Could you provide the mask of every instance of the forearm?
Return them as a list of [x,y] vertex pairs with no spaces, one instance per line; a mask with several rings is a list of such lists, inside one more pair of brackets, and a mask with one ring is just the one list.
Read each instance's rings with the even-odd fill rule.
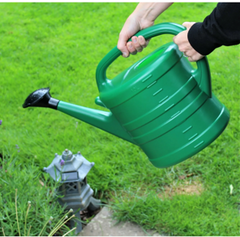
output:
[[132,14],[133,14],[142,20],[146,20],[154,22],[156,18],[170,6],[171,6],[173,2],[145,2],[147,3],[142,2],[138,4],[136,8],[133,12]]
[[226,46],[238,44],[240,43],[240,3],[221,3],[217,5],[217,6],[210,15],[206,17],[202,23],[197,23],[193,25],[189,31],[188,36],[189,41],[193,48],[198,52],[203,55],[207,55],[211,53],[214,49],[223,45],[227,45]]

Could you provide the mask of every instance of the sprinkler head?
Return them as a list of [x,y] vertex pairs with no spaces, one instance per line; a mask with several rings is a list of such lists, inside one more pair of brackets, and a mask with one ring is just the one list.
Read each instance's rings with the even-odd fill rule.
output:
[[23,105],[23,108],[32,107],[48,107],[50,108],[57,109],[57,106],[59,102],[59,100],[52,98],[49,91],[51,90],[48,88],[41,88],[31,93],[26,99]]

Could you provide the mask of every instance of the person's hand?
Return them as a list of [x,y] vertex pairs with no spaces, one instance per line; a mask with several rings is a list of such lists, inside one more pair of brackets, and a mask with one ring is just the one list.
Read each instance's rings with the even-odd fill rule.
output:
[[[136,8],[126,21],[119,35],[119,39],[118,42],[117,47],[122,53],[123,57],[127,57],[131,54],[137,54],[135,53],[140,52],[148,45],[149,41],[150,40],[145,40],[143,36],[134,36],[137,32],[153,25],[156,18],[170,6],[171,6],[173,2],[140,2],[137,6]],[[129,42],[127,41],[131,38],[132,41]]]
[[190,62],[195,62],[199,60],[205,56],[200,54],[191,46],[191,45],[188,40],[188,33],[193,24],[195,24],[195,22],[184,22],[182,25],[186,27],[186,30],[181,32],[177,35],[173,37],[173,42],[178,45],[179,50],[184,53],[184,56],[187,57]]
[[[134,55],[138,52],[140,52],[148,45],[149,41],[150,40],[144,40],[146,39],[142,36],[132,36],[135,34],[139,31],[153,25],[155,21],[150,21],[146,20],[143,22],[139,20],[138,19],[135,15],[130,15],[128,19],[126,21],[119,35],[119,38],[117,46],[119,50],[123,53],[123,57],[127,57],[131,54]],[[131,37],[132,41],[128,42],[127,42]]]

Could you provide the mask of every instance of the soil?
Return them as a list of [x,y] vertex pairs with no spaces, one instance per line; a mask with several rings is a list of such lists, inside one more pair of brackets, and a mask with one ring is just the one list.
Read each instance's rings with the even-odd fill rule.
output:
[[87,224],[88,223],[90,222],[93,217],[94,217],[100,212],[101,208],[98,209],[94,211],[91,211],[87,209],[86,210],[80,211],[80,215],[81,219],[84,223],[82,223],[82,228],[84,228]]
[[175,195],[200,195],[203,191],[203,185],[198,181],[185,181],[184,183],[177,186],[171,186],[173,187],[165,186],[164,189],[164,193],[159,194],[158,196],[161,197],[166,196],[170,198]]

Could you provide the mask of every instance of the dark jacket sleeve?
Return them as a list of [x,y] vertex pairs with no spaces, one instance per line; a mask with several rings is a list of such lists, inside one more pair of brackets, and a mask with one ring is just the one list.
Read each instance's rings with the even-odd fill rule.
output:
[[218,3],[216,7],[209,16],[206,17],[202,23],[199,22],[194,24],[190,29],[188,35],[188,39],[192,47],[199,53],[203,55],[207,55],[211,53],[214,49],[223,45],[227,46],[239,44],[240,42],[240,3]]

